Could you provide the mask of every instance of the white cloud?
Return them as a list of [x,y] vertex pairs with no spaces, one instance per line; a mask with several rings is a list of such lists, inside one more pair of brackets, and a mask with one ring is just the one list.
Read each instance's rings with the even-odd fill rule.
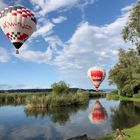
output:
[[88,6],[86,5],[93,4],[93,3],[96,0],[81,0],[83,1],[77,0],[59,0],[57,2],[54,0],[32,0],[30,1],[34,6],[34,10],[36,11],[36,15],[38,19],[37,22],[37,28],[36,32],[31,36],[33,37],[31,38],[40,36],[44,37],[48,36],[54,33],[54,26],[55,28],[56,24],[59,24],[67,20],[67,17],[61,15],[55,18],[53,18],[49,20],[45,17],[49,12],[51,12],[59,10],[59,12],[64,11],[67,9],[74,8],[72,7],[80,8],[83,14],[84,9]]
[[48,21],[46,21],[46,23],[42,25],[41,24],[39,28],[38,26],[38,28],[32,36],[33,37],[37,37],[41,35],[43,37],[50,35],[53,31],[54,30],[52,30],[55,25],[52,23]]
[[[58,23],[62,23],[67,17],[60,16],[51,20],[51,21],[47,20],[43,17],[38,20],[38,28],[36,32],[32,35],[33,39],[35,37],[42,36],[48,44],[46,51],[42,52],[43,51],[37,51],[29,50],[28,46],[25,46],[24,49],[21,49],[21,52],[17,57],[23,60],[37,63],[52,64],[56,66],[61,73],[65,74],[66,72],[66,76],[70,78],[73,77],[84,78],[86,77],[87,69],[92,66],[96,65],[100,65],[106,67],[110,66],[117,61],[117,54],[119,48],[127,48],[127,47],[122,38],[121,33],[122,29],[126,23],[132,6],[129,6],[122,9],[122,15],[118,18],[112,23],[102,26],[98,26],[92,25],[87,22],[82,22],[77,28],[70,39],[66,42],[63,42],[59,37],[55,35],[51,36],[54,28]],[[32,3],[36,4],[42,9],[41,12],[43,15],[47,13],[58,9],[64,7],[71,6],[78,3],[80,0],[72,0],[74,1],[68,0],[69,1],[64,0],[60,0],[56,4],[54,0],[47,1],[45,0],[31,0]],[[5,60],[3,57],[0,60],[0,61]],[[93,0],[87,2],[93,2]]]
[[39,63],[44,63],[48,64],[49,63],[52,56],[52,51],[50,49],[49,47],[45,52],[37,51],[26,50],[20,51],[20,54],[15,56],[25,61],[29,61]]
[[7,50],[2,47],[0,47],[0,62],[4,62],[2,63],[7,62],[8,62],[9,59],[10,61],[10,56]]
[[127,44],[123,41],[121,34],[122,29],[126,23],[129,13],[125,13],[120,17],[110,24],[102,26],[99,26],[91,25],[87,22],[80,24],[79,26],[71,38],[65,45],[67,45],[61,53],[62,54],[59,54],[54,61],[54,63],[58,68],[64,77],[70,80],[70,78],[77,80],[80,78],[80,82],[84,81],[83,82],[83,86],[87,78],[87,72],[88,68],[89,68],[96,65],[103,67],[108,71],[115,62],[116,64],[118,57],[118,48],[123,48],[125,49],[131,46]]
[[54,18],[53,17],[52,22],[55,23],[61,23],[66,20],[67,20],[67,18],[62,16],[58,16],[60,17]]
[[[60,69],[64,70],[65,69],[71,70],[72,69],[76,69],[74,70],[80,69],[84,69],[86,66],[87,68],[93,65],[102,64],[106,63],[107,65],[108,63],[108,59],[112,57],[116,58],[116,56],[114,52],[116,52],[117,49],[124,46],[124,43],[121,37],[120,33],[122,28],[124,24],[122,24],[122,20],[118,19],[113,23],[109,25],[106,25],[102,27],[100,27],[88,24],[86,21],[86,23],[82,23],[75,32],[72,37],[68,42],[67,45],[68,45],[55,60],[56,65],[58,65]],[[121,24],[121,28],[120,26]]]
[[48,41],[48,46],[45,48],[47,48],[46,51],[43,52],[39,51],[35,51],[29,50],[29,48],[28,44],[25,44],[23,48],[20,49],[20,53],[21,54],[17,55],[14,53],[12,54],[19,58],[25,61],[29,61],[33,62],[38,63],[53,64],[53,61],[58,54],[60,54],[61,50],[62,52],[63,47],[63,43],[58,36],[52,36],[50,37],[46,37],[44,38],[47,43]]
[[58,9],[71,7],[78,3],[80,1],[78,0],[56,0],[58,1],[54,0],[32,0],[30,1],[34,4],[32,5],[37,5],[36,9],[40,9],[38,8],[42,9],[38,12],[42,15],[45,15],[47,13],[58,10]]
[[[116,60],[117,56],[117,50],[122,47],[127,47],[122,39],[121,34],[122,29],[125,24],[129,14],[129,12],[127,12],[113,22],[113,23],[106,25],[100,27],[100,26],[91,25],[87,22],[81,23],[76,30],[69,41],[65,43],[63,43],[61,39],[57,36],[55,36],[45,37],[45,41],[48,42],[48,47],[46,51],[45,52],[28,50],[28,46],[18,57],[23,59],[26,60],[39,63],[48,63],[52,61],[54,65],[58,66],[59,69],[64,70],[73,70],[82,69],[86,67],[90,67],[90,66],[99,64],[102,65],[106,65],[111,63],[111,61]],[[51,22],[47,22],[45,26],[41,27],[34,35],[34,36],[41,35],[43,36],[43,34],[51,31],[54,25]],[[55,57],[53,57],[54,52],[55,53]]]
[[131,11],[134,5],[134,4],[127,6],[121,9],[121,12],[126,13]]
[[81,12],[81,16],[83,21],[85,20],[85,10],[89,4],[90,6],[92,4],[97,0],[83,0],[81,3],[77,4],[77,7],[80,8]]
[[[46,19],[46,18],[43,17],[39,18],[37,26],[37,30],[35,31],[31,37],[30,41],[32,41],[32,39],[38,37],[38,36],[42,36],[43,38],[47,38],[48,36],[53,35],[51,34],[55,31],[53,30],[57,23],[58,24],[59,24],[66,20],[67,20],[67,18],[62,16],[59,16],[59,17],[51,19],[51,21]],[[46,39],[44,40],[48,41]]]

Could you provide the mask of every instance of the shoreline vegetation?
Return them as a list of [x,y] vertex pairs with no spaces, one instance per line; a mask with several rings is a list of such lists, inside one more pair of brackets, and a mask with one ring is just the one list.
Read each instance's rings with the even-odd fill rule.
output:
[[37,93],[31,92],[27,93],[23,92],[19,92],[9,93],[8,92],[4,93],[0,93],[0,106],[5,105],[25,105],[30,108],[31,107],[37,107],[42,108],[47,107],[45,108],[54,107],[67,106],[83,104],[87,102],[89,99],[96,98],[104,98],[106,97],[106,93],[104,92],[99,92],[97,93],[93,91],[85,91],[79,89],[76,91],[70,92],[66,94],[58,95],[57,95],[52,92],[35,92]]
[[125,101],[129,101],[140,102],[140,93],[136,94],[131,97],[123,96],[118,94],[117,90],[112,91],[110,94],[106,94],[106,99],[109,100],[118,100],[123,101],[121,100]]
[[[88,103],[89,99],[94,98],[106,97],[106,93],[102,92],[95,92],[94,90],[90,90],[74,88],[70,88],[68,84],[67,85],[64,81],[60,81],[60,82],[52,84],[50,89],[40,90],[42,89],[34,90],[36,89],[29,90],[16,90],[18,91],[14,90],[5,91],[5,93],[0,93],[0,101],[1,105],[4,104],[8,105],[9,104],[19,105],[20,104],[26,105],[26,108],[52,108],[57,107],[72,106],[76,106]],[[26,92],[29,91],[31,91],[27,94]],[[13,93],[12,93],[13,91],[15,92]]]
[[49,89],[49,92],[44,92],[46,91],[40,92],[34,90],[36,89],[31,89],[35,92],[18,92],[20,91],[19,89],[17,93],[15,89],[14,92],[3,92],[5,93],[0,92],[0,105],[18,105],[22,104],[25,105],[30,108],[32,107],[39,108],[40,108],[59,107],[64,106],[78,105],[86,103],[89,99],[96,98],[105,98],[108,100],[122,100],[131,101],[140,102],[140,93],[133,95],[133,97],[128,97],[120,95],[119,94],[117,90],[115,90],[110,93],[109,93],[102,91],[97,92],[93,90],[89,89],[79,89],[77,88],[73,89],[69,88],[67,93],[58,94],[54,93],[52,89]]

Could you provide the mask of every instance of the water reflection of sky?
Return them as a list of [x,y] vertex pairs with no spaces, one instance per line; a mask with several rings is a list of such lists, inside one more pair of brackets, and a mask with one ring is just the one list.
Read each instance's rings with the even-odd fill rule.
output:
[[108,116],[107,120],[100,124],[92,124],[89,119],[88,116],[92,109],[94,104],[95,104],[95,100],[90,100],[89,104],[85,110],[84,109],[80,109],[74,112],[70,113],[69,119],[65,122],[66,123],[61,124],[58,122],[54,123],[51,118],[50,116],[41,117],[27,116],[24,111],[24,107],[22,106],[15,106],[17,107],[8,106],[0,107],[0,139],[5,140],[26,140],[33,140],[31,139],[38,140],[44,140],[49,139],[56,140],[54,139],[60,140],[83,134],[88,134],[89,136],[96,137],[103,135],[105,135],[112,132],[112,122],[111,114],[112,114],[110,110],[112,108],[118,108],[118,107],[120,103],[119,101],[108,101],[104,99],[100,99],[101,105],[105,108],[108,115]]

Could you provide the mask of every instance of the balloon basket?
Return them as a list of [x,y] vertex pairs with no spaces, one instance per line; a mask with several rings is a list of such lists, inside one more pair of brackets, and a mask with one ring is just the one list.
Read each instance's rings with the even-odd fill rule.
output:
[[19,50],[16,50],[16,54],[19,54]]
[[96,88],[96,92],[100,91],[98,90],[100,89]]

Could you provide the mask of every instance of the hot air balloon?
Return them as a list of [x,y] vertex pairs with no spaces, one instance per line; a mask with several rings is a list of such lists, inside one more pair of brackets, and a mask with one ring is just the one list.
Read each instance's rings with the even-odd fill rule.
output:
[[105,71],[101,68],[97,67],[91,67],[88,71],[88,76],[92,82],[96,89],[97,92],[98,90],[98,89],[101,83],[104,79],[106,74],[105,75]]
[[89,118],[91,122],[95,124],[99,124],[103,122],[107,119],[107,115],[106,111],[99,101],[100,100],[96,100],[95,104],[91,113],[89,114]]
[[3,9],[0,13],[0,25],[2,29],[5,34],[10,40],[12,42],[16,49],[16,53],[18,54],[19,52],[18,50],[23,44],[31,35],[35,30],[36,28],[36,19],[34,15],[31,10],[28,9],[22,6],[10,6],[8,7]]

